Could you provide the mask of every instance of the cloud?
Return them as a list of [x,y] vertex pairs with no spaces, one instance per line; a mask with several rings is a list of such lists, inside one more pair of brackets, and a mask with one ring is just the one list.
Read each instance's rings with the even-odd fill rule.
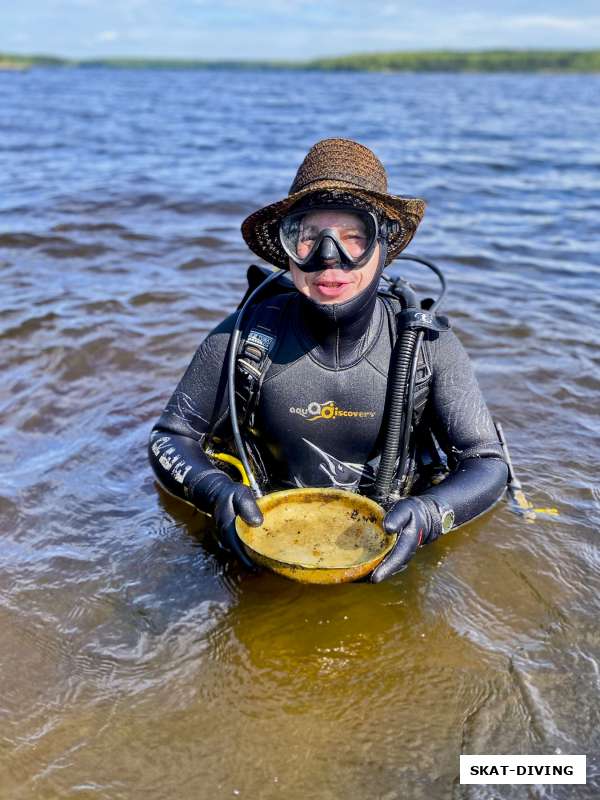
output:
[[592,28],[600,26],[600,17],[579,17],[581,18],[559,16],[541,15],[517,15],[507,18],[504,22],[506,27],[522,29],[537,29],[544,28],[553,30],[570,31],[588,31]]
[[485,14],[478,12],[473,12],[455,16],[454,23],[457,29],[479,31],[501,30],[506,31],[552,31],[578,33],[588,33],[600,27],[600,16],[581,17],[556,15],[494,14]]
[[107,30],[101,32],[96,35],[96,40],[100,42],[111,42],[116,40],[120,38],[119,33],[113,30]]

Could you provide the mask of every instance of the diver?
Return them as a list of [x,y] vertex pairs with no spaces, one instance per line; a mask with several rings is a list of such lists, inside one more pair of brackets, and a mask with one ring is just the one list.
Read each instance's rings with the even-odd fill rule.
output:
[[[372,151],[355,141],[326,138],[313,146],[300,166],[286,198],[253,212],[242,224],[242,234],[249,248],[263,260],[285,272],[251,308],[245,323],[235,369],[235,389],[241,429],[264,490],[298,487],[338,487],[372,496],[385,506],[384,529],[400,534],[394,548],[370,576],[376,583],[402,570],[418,548],[485,512],[499,500],[507,486],[507,468],[499,438],[464,349],[442,315],[416,309],[407,284],[403,293],[382,290],[383,271],[411,241],[425,211],[423,200],[388,194],[386,169]],[[229,344],[236,320],[235,312],[222,321],[202,342],[150,435],[149,454],[157,479],[166,490],[214,517],[219,542],[252,569],[235,531],[234,518],[239,514],[249,525],[260,525],[263,519],[251,490],[233,478],[225,465],[210,454],[232,448],[232,426],[227,395],[227,363]],[[422,323],[413,366],[400,347],[404,330],[416,325]],[[403,383],[391,389],[393,363],[404,369]],[[259,284],[267,270],[252,266],[249,272]],[[412,393],[407,401],[405,388],[410,370]]]

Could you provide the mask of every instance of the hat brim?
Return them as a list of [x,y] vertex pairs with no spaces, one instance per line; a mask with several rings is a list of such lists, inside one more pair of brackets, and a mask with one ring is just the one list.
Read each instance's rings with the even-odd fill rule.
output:
[[392,231],[388,237],[387,265],[407,246],[413,237],[425,211],[426,203],[422,199],[402,197],[359,188],[349,182],[326,179],[321,181],[315,181],[305,188],[254,212],[245,219],[241,227],[242,236],[250,249],[263,260],[282,269],[289,269],[289,258],[280,242],[279,233],[279,225],[281,220],[295,203],[306,195],[325,190],[343,190],[367,201],[376,209],[389,219],[397,223],[397,231]]

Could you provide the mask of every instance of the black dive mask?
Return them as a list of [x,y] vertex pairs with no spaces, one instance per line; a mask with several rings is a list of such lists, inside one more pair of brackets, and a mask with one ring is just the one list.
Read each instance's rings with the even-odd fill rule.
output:
[[279,237],[285,251],[295,264],[304,272],[322,271],[325,267],[324,262],[333,262],[333,267],[349,270],[363,266],[370,258],[380,237],[380,227],[376,216],[373,212],[346,206],[335,207],[330,204],[290,213],[280,222]]

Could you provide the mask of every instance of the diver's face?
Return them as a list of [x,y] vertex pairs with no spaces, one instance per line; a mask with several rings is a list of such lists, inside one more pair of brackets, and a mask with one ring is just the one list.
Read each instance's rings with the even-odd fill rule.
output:
[[[298,291],[318,303],[340,303],[350,300],[371,283],[377,271],[381,246],[377,243],[368,261],[362,267],[351,269],[342,269],[335,259],[323,259],[323,269],[318,271],[304,272],[290,258],[289,262],[291,277]],[[314,224],[316,229],[333,228],[350,253],[353,246],[353,239],[359,247],[359,237],[364,235],[363,225],[359,217],[351,212],[331,209],[332,210],[316,210],[310,214],[310,221]]]

